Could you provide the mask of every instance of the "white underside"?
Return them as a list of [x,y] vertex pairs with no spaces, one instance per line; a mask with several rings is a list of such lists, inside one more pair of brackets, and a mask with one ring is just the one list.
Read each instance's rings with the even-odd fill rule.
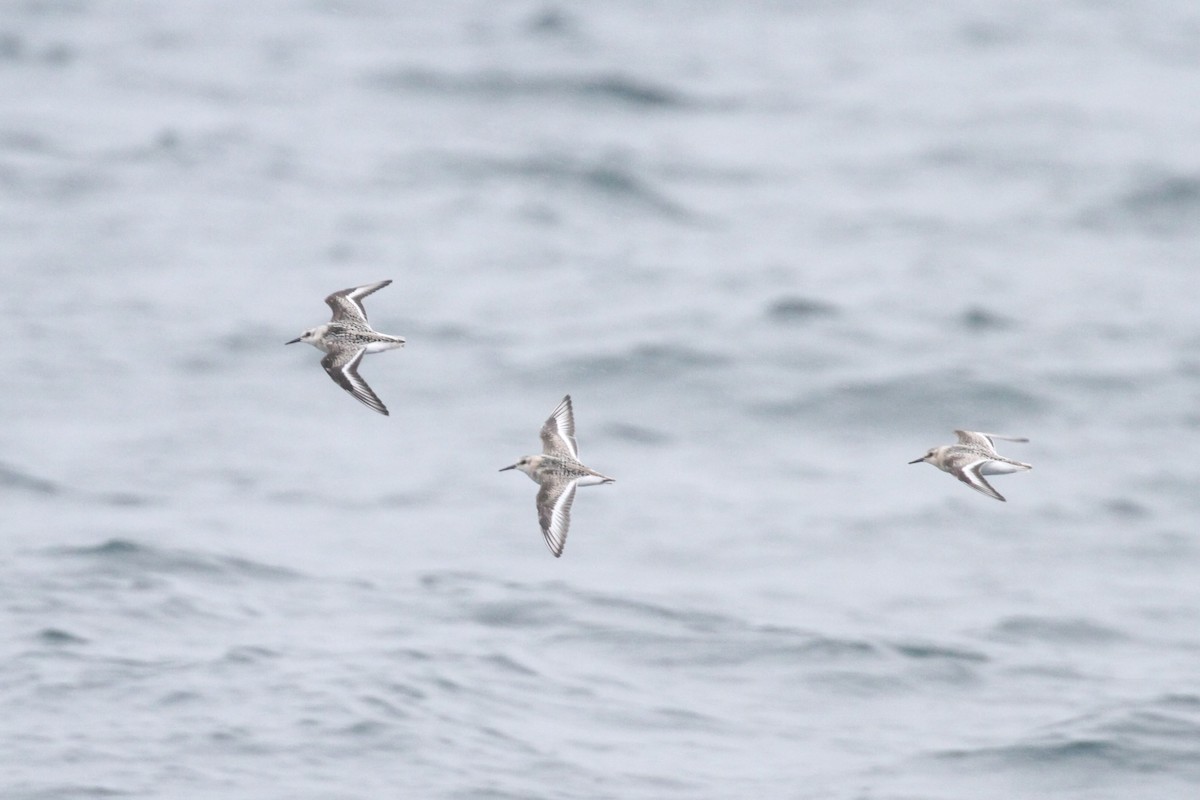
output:
[[607,482],[610,479],[596,476],[583,476],[576,480],[577,485],[582,486],[595,485]]
[[984,475],[992,475],[1007,474],[1024,471],[1031,469],[1030,465],[1022,465],[1014,464],[998,461],[987,461],[980,467],[979,472]]
[[376,353],[399,348],[404,346],[405,340],[398,337],[399,341],[393,342],[373,342],[366,345],[365,349],[368,354]]

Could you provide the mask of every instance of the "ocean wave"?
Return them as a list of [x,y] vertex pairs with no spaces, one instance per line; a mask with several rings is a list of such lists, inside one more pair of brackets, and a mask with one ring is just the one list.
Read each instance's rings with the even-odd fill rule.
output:
[[791,295],[776,298],[769,304],[766,311],[767,317],[775,322],[792,324],[806,322],[810,320],[837,316],[840,312],[839,307],[832,303],[817,299]]
[[36,787],[20,784],[5,787],[5,800],[62,800],[66,798],[118,798],[140,796],[141,791],[128,791],[92,784],[65,783],[42,785]]
[[1128,759],[1117,743],[1103,739],[1046,737],[1040,740],[993,747],[945,751],[939,754],[940,758],[951,760],[964,760],[989,762],[994,766],[1003,765],[1025,767],[1050,763],[1062,765],[1068,762],[1084,761],[1110,767]]
[[44,495],[51,495],[60,493],[61,487],[53,481],[37,477],[28,473],[7,465],[0,463],[0,488],[6,488]]
[[57,559],[84,562],[111,571],[126,571],[147,574],[196,574],[219,578],[266,580],[289,580],[299,578],[300,574],[289,569],[233,556],[227,556],[188,550],[160,547],[115,537],[96,545],[55,547],[44,550],[44,555]]
[[37,633],[36,638],[39,643],[46,645],[58,647],[58,646],[79,645],[88,643],[88,639],[70,632],[61,628],[53,627],[43,629]]
[[610,380],[622,376],[636,377],[652,376],[659,380],[677,379],[691,373],[711,373],[719,371],[731,363],[731,358],[714,350],[671,343],[636,343],[616,352],[590,354],[570,359],[562,366],[566,373],[583,378],[597,376]]
[[968,761],[994,768],[1037,771],[1044,776],[1052,767],[1061,770],[1084,769],[1104,773],[1123,771],[1139,774],[1166,772],[1200,778],[1200,698],[1194,695],[1165,695],[1138,702],[1123,704],[1055,724],[1012,743],[977,748],[942,751],[938,758],[957,762]]
[[[736,666],[756,662],[773,662],[817,669],[839,668],[851,671],[866,666],[866,673],[898,673],[911,668],[929,676],[928,664],[939,663],[968,670],[991,661],[987,655],[977,650],[930,641],[896,641],[838,636],[772,624],[758,624],[733,615],[612,594],[583,591],[559,582],[528,584],[500,581],[484,575],[460,572],[428,574],[421,579],[423,587],[458,605],[471,621],[490,628],[527,630],[555,644],[578,643],[599,647],[650,666],[700,669],[710,666]],[[534,668],[516,665],[521,670]]]
[[690,109],[727,105],[694,97],[672,87],[615,72],[574,74],[523,74],[502,70],[487,70],[463,73],[442,72],[416,67],[409,67],[372,74],[366,79],[367,85],[393,92],[422,92],[497,101],[531,98],[546,100],[574,100],[607,103],[641,109]]
[[978,305],[969,305],[961,313],[959,319],[962,327],[968,330],[979,332],[993,330],[1007,330],[1013,328],[1015,323],[1012,318]]
[[978,651],[955,647],[923,642],[896,642],[891,645],[900,655],[917,660],[936,660],[959,661],[967,663],[983,663],[990,660],[987,655]]
[[597,198],[632,207],[642,211],[652,211],[667,219],[690,222],[700,219],[700,215],[658,188],[648,172],[636,164],[617,156],[579,156],[564,154],[544,154],[510,157],[464,154],[426,154],[414,169],[442,174],[468,181],[473,185],[488,181],[534,181],[550,188],[579,191]]
[[967,427],[986,420],[1025,419],[1043,412],[1051,405],[1047,399],[1010,383],[983,380],[956,372],[940,372],[912,374],[874,380],[849,381],[815,390],[793,400],[759,406],[754,411],[767,416],[807,418],[836,421],[857,426],[874,421],[892,428],[898,425],[939,430],[956,425]]
[[1195,236],[1195,221],[1200,214],[1200,176],[1190,173],[1157,173],[1138,177],[1104,205],[1090,209],[1082,214],[1080,220],[1086,227],[1119,229],[1132,228],[1155,234]]
[[1119,630],[1083,618],[1064,618],[1041,616],[1022,615],[1004,618],[991,629],[991,638],[1007,641],[1021,642],[1036,641],[1065,644],[1103,644],[1125,640],[1127,636]]

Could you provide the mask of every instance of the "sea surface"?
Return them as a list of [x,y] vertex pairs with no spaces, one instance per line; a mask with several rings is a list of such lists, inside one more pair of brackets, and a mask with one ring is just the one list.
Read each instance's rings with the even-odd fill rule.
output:
[[[0,707],[0,798],[681,800],[743,798],[802,800],[1195,800],[1200,786],[1200,9],[1195,0],[951,2],[947,0],[608,0],[601,2],[318,0],[13,0],[0,7]],[[573,395],[582,460],[618,481],[578,492],[564,557],[550,555],[537,528],[533,482],[500,468],[539,448],[538,428],[566,393]],[[357,403],[323,374],[316,349],[283,343],[328,318],[327,293],[386,278],[395,281],[365,303],[378,330],[408,337],[406,348],[365,358],[361,372],[392,411],[386,418]],[[1000,450],[1035,469],[993,479],[1001,504],[914,460],[958,428],[1030,437]]]

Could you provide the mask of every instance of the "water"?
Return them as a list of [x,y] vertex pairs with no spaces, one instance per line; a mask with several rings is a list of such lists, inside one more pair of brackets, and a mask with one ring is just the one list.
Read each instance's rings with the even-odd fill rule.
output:
[[[601,4],[313,2],[105,4],[48,0],[7,5],[0,30],[0,258],[6,280],[0,548],[0,796],[7,798],[728,798],[1194,798],[1200,783],[1200,411],[1200,150],[1200,12],[1194,4],[615,2]],[[537,529],[532,482],[497,470],[536,448],[538,426],[565,392],[574,395],[582,459],[618,483],[580,490],[564,558],[551,558]],[[282,344],[326,318],[329,291],[389,277],[396,282],[367,302],[373,323],[410,344],[364,360],[363,374],[393,412],[388,419],[364,409],[323,375],[317,352]],[[994,479],[1009,503],[992,502],[914,459],[958,426],[1031,437],[1001,450],[1035,470]]]

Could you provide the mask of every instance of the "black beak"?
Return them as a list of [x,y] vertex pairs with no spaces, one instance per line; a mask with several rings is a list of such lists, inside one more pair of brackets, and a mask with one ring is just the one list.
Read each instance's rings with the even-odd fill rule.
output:
[[917,459],[913,461],[908,462],[908,464],[914,464],[921,463],[925,460],[925,456]]
[[499,471],[506,471],[510,470],[515,469],[517,465],[515,464],[500,469]]
[[289,344],[297,343],[301,341],[301,338],[297,338],[284,343],[286,344],[284,345],[291,345]]

